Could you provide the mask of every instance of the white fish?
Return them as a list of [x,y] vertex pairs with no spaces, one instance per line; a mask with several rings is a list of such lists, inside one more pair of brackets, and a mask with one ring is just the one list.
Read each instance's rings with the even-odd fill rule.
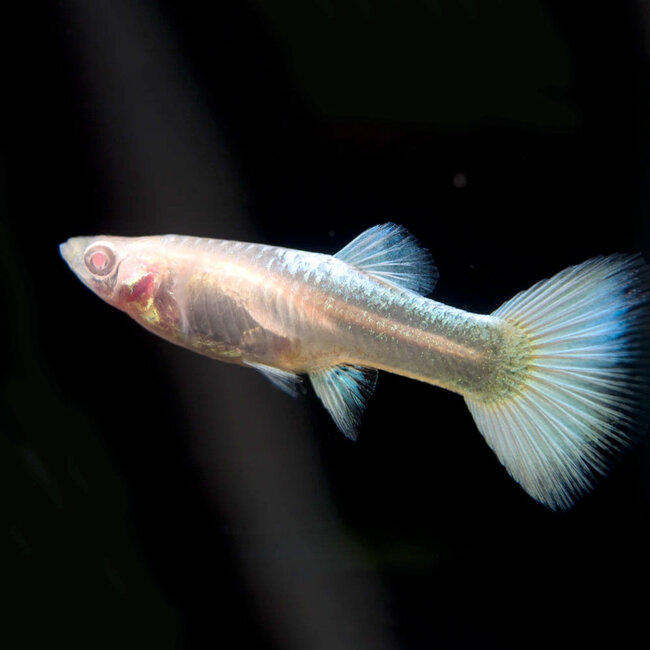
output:
[[452,390],[463,395],[481,433],[513,478],[533,497],[554,510],[567,508],[592,487],[595,477],[606,472],[613,456],[647,426],[650,365],[650,271],[641,256],[620,254],[596,258],[567,269],[509,300],[491,315],[477,315],[424,298],[433,289],[438,275],[430,255],[406,230],[392,223],[369,229],[333,256],[263,245],[171,235],[133,238],[105,236],[72,238],[60,247],[62,256],[81,281],[110,304],[128,313],[144,327],[168,340],[211,357],[256,368],[288,392],[294,392],[301,373],[308,375],[318,396],[344,434],[354,439],[360,416],[375,385],[377,370],[385,370]]

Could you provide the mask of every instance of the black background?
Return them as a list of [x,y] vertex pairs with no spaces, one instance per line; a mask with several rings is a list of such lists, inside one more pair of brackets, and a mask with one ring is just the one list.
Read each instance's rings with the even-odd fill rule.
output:
[[419,383],[382,373],[356,443],[343,439],[312,392],[292,401],[250,370],[215,363],[160,341],[96,298],[75,279],[58,255],[57,245],[72,235],[178,233],[256,241],[331,253],[369,226],[386,221],[402,223],[431,249],[441,274],[435,299],[486,314],[533,282],[598,253],[650,250],[649,62],[650,12],[647,2],[569,3],[529,0],[397,1],[347,0],[181,2],[71,1],[27,4],[6,15],[5,131],[0,212],[0,262],[3,303],[0,414],[2,647],[193,648],[519,648],[610,643],[622,648],[647,644],[650,567],[650,451],[647,440],[634,448],[595,492],[567,514],[553,514],[526,496],[508,477],[480,437],[460,397]]

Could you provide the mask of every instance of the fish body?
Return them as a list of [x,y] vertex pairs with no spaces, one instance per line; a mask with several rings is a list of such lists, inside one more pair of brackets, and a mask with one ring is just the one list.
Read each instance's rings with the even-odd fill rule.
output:
[[117,288],[108,301],[137,320],[142,326],[170,341],[219,360],[245,365],[258,364],[301,375],[344,363],[385,370],[444,387],[467,396],[494,395],[495,377],[516,335],[524,345],[523,336],[504,321],[446,306],[363,270],[333,256],[278,247],[213,239],[169,235],[137,238],[101,237],[102,241],[118,250],[129,250],[115,277]]
[[430,256],[402,227],[386,224],[368,230],[333,256],[265,245],[173,235],[132,238],[116,237],[77,237],[61,245],[61,253],[79,279],[112,305],[124,311],[156,335],[212,358],[257,368],[288,392],[294,391],[300,375],[307,374],[322,401],[344,433],[354,439],[360,415],[375,384],[377,370],[384,370],[436,385],[463,395],[483,435],[512,475],[532,496],[552,507],[567,507],[590,486],[593,473],[604,473],[610,451],[623,443],[631,417],[642,426],[639,406],[647,385],[648,347],[645,335],[650,321],[648,268],[638,256],[599,258],[574,267],[514,298],[491,315],[474,314],[426,298],[438,276]]

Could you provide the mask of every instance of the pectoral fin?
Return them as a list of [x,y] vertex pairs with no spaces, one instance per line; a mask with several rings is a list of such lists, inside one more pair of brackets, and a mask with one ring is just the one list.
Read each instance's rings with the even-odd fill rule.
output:
[[248,362],[247,365],[259,371],[276,386],[292,397],[296,397],[300,391],[302,380],[300,376],[292,372],[283,370],[262,364]]

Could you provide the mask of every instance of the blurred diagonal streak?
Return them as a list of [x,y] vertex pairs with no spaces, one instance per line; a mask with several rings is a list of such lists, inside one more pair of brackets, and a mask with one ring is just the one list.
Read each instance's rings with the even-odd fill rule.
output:
[[[347,546],[324,489],[322,473],[309,440],[308,422],[296,419],[299,407],[271,387],[260,389],[262,380],[246,371],[208,363],[185,352],[165,351],[176,362],[177,384],[183,386],[187,428],[212,494],[240,534],[243,569],[280,647],[307,649],[378,649],[394,647],[386,630],[386,618],[371,570],[361,564]],[[87,2],[75,0],[63,4],[66,20],[72,20],[71,46],[79,55],[91,109],[96,115],[97,139],[102,143],[111,166],[110,194],[114,199],[109,230],[121,234],[151,234],[174,231],[256,241],[255,231],[241,208],[242,199],[212,118],[191,86],[168,30],[152,3],[121,0]]]
[[73,1],[67,4],[76,18],[70,37],[76,49],[81,52],[80,70],[88,87],[90,111],[98,117],[97,139],[103,146],[115,180],[111,190],[115,197],[115,226],[148,234],[152,226],[158,229],[198,226],[224,231],[236,236],[244,232],[236,181],[224,155],[217,128],[188,79],[189,74],[178,60],[168,33],[153,6],[146,2],[106,1],[88,3]]

